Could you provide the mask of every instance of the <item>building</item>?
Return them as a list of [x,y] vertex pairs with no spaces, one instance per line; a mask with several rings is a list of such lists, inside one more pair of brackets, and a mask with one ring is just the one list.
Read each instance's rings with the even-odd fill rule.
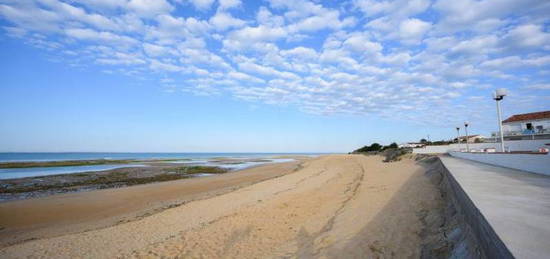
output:
[[529,134],[535,134],[550,133],[550,111],[544,111],[540,112],[513,115],[502,122],[503,126],[503,132],[507,135],[512,135],[520,133],[524,135]]
[[[506,139],[514,140],[515,139],[527,139],[546,138],[550,138],[550,111],[540,111],[542,112],[537,112],[521,114],[517,114],[510,117],[502,121],[503,127],[503,132]],[[498,136],[498,132],[494,132],[492,136],[496,137]]]
[[403,143],[398,145],[399,148],[416,148],[425,146],[425,144],[421,143],[410,142],[406,143]]
[[[467,136],[461,136],[457,137],[459,138],[461,143],[465,143],[467,138],[468,141],[466,142],[470,143],[481,142],[486,138],[484,136],[480,135],[469,135]],[[457,138],[454,138],[453,141],[456,142],[457,142]]]

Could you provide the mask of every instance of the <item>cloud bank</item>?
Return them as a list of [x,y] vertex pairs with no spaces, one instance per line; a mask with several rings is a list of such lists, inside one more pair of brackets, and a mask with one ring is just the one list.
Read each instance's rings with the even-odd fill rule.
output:
[[385,1],[357,0],[340,2],[338,6],[303,0],[274,0],[246,3],[239,0],[95,0],[0,0],[0,15],[5,35],[49,52],[70,64],[98,66],[108,73],[122,73],[131,77],[155,79],[166,91],[203,96],[225,94],[244,101],[278,105],[292,105],[304,112],[316,114],[346,114],[371,115],[441,125],[462,120],[466,112],[475,118],[491,110],[490,89],[507,87],[522,100],[516,100],[518,110],[549,108],[550,42],[549,24],[550,2],[542,0],[456,0],[452,1],[406,0]]

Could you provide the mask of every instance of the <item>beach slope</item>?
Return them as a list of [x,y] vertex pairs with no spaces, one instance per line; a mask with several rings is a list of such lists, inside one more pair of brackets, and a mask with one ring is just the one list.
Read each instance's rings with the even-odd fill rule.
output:
[[128,257],[196,257],[213,258],[222,257],[243,258],[266,257],[337,257],[341,258],[404,257],[420,257],[423,225],[421,214],[441,205],[439,194],[435,187],[424,174],[425,169],[408,159],[392,163],[382,163],[382,157],[357,155],[331,155],[308,160],[302,163],[298,169],[286,174],[228,192],[182,204],[139,219],[85,232],[70,232],[56,236],[27,241],[4,247],[0,251],[0,257],[9,258],[17,257],[40,256],[63,258],[86,257],[97,258]]

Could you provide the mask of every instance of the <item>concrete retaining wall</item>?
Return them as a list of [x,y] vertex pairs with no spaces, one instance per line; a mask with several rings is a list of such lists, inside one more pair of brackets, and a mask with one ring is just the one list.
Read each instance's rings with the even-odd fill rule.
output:
[[523,154],[511,154],[489,153],[475,153],[453,152],[448,152],[451,156],[475,161],[493,165],[541,174],[550,175],[550,154],[545,155]]
[[446,153],[453,150],[458,150],[458,148],[454,147],[451,145],[443,145],[441,146],[427,146],[420,148],[413,148],[413,153],[418,154],[431,154]]
[[443,174],[442,186],[449,197],[449,199],[460,214],[461,214],[468,225],[473,231],[479,244],[487,258],[512,259],[514,257],[510,251],[499,237],[483,215],[468,196],[467,194],[445,166],[441,160],[439,160],[438,170]]
[[[536,151],[540,148],[547,147],[545,148],[550,148],[550,146],[544,144],[550,144],[550,139],[542,139],[538,140],[523,140],[505,141],[505,148],[510,151]],[[422,148],[414,148],[412,153],[422,154],[445,153],[452,151],[466,150],[466,143],[461,144],[456,144],[437,146],[426,146]],[[486,148],[496,148],[497,150],[501,149],[499,143],[469,143],[470,150],[482,150]]]

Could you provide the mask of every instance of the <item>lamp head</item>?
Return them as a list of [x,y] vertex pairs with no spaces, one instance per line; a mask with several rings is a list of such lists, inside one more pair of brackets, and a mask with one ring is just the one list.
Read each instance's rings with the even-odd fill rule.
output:
[[497,100],[498,101],[503,99],[503,97],[507,95],[507,90],[504,88],[500,88],[496,90],[495,90],[493,94],[493,99]]
[[469,122],[465,121],[467,122],[464,122],[464,126],[467,127],[469,126]]

